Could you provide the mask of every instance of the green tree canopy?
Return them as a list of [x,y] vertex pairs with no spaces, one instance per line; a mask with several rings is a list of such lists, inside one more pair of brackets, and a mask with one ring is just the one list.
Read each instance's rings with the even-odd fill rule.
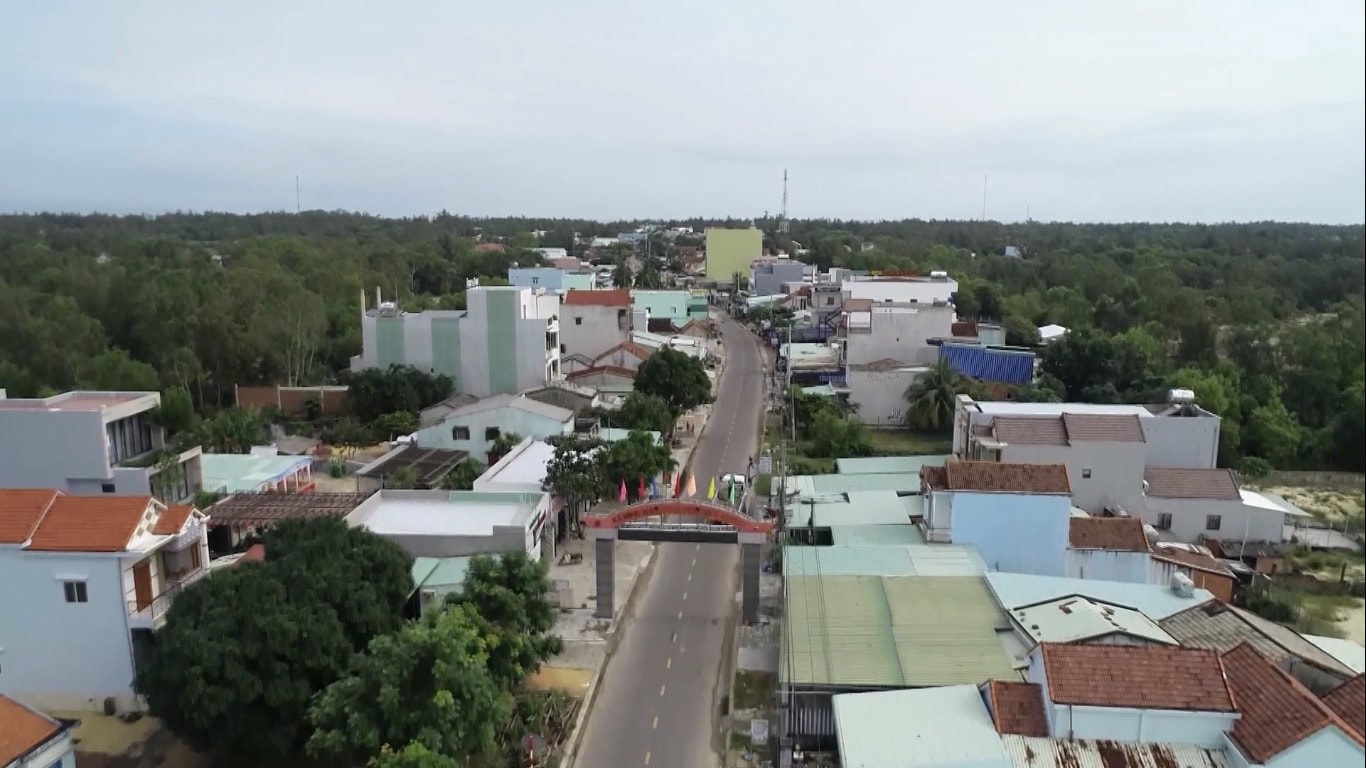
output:
[[435,754],[462,762],[467,756],[481,754],[492,747],[497,726],[512,713],[512,696],[489,671],[489,640],[480,632],[481,618],[466,606],[454,606],[438,612],[430,619],[405,625],[396,632],[374,638],[364,653],[358,655],[351,671],[325,688],[308,711],[308,721],[316,728],[307,742],[307,753],[319,758],[347,758],[356,762],[380,756],[383,745],[415,743]]
[[489,671],[504,688],[511,690],[520,688],[524,680],[539,669],[541,664],[564,650],[562,640],[551,632],[557,613],[549,601],[550,586],[547,563],[529,558],[524,552],[511,552],[496,556],[484,555],[472,557],[461,591],[448,597],[448,605],[466,606],[478,619],[486,638],[492,638],[487,649]]
[[666,402],[675,418],[684,412],[710,401],[711,384],[702,361],[666,345],[657,351],[638,366],[634,381],[635,392],[656,396]]
[[618,410],[607,414],[605,420],[610,426],[629,430],[652,431],[667,435],[672,428],[674,416],[667,401],[656,395],[633,391],[624,398]]

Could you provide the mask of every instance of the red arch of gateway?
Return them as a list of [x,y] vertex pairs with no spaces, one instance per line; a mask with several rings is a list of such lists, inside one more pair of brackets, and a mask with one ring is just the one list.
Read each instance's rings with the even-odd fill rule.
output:
[[583,520],[583,526],[590,528],[616,528],[623,524],[651,517],[669,515],[694,517],[698,519],[732,526],[741,532],[767,534],[773,530],[775,522],[756,520],[737,513],[727,505],[711,502],[683,499],[662,499],[658,500],[634,503],[608,514],[587,516]]

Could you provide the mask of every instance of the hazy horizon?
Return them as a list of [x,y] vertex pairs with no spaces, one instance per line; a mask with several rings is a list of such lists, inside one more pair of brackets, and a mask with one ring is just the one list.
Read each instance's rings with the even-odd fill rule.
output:
[[269,5],[259,0],[186,4],[139,0],[108,6],[53,0],[0,9],[0,28],[11,32],[0,54],[0,211],[133,213],[294,211],[297,174],[303,209],[364,211],[391,217],[435,214],[646,220],[692,216],[749,218],[779,212],[786,168],[793,219],[981,219],[986,176],[986,219],[1000,221],[1225,223],[1267,221],[1360,225],[1366,218],[1366,5],[1336,0],[1298,6],[1267,0],[1212,0],[1194,5],[1165,0],[1125,9],[1074,0],[958,4],[854,0],[835,11],[805,0],[700,1],[687,8],[601,0],[561,7],[515,0],[493,6],[464,7],[424,0],[383,8],[354,0]]

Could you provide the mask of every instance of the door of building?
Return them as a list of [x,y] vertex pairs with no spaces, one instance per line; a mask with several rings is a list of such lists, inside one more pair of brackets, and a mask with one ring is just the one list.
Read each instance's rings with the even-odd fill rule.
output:
[[152,591],[152,583],[150,571],[150,565],[148,561],[143,561],[134,566],[132,571],[133,575],[136,605],[137,610],[141,611],[150,606],[153,600]]

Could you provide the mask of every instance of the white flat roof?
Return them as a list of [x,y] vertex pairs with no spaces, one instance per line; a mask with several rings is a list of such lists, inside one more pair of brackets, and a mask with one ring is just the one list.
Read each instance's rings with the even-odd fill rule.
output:
[[844,765],[871,768],[898,768],[962,766],[966,768],[1008,768],[1011,764],[977,686],[957,685],[942,687],[837,695],[832,698],[841,761]]
[[466,536],[491,536],[495,526],[525,526],[542,494],[463,491],[450,492],[434,491],[380,491],[347,516],[349,524],[362,526],[379,535]]
[[1245,489],[1240,489],[1240,495],[1244,504],[1254,507],[1271,511],[1281,512],[1288,516],[1297,517],[1311,517],[1308,513],[1281,499],[1284,503],[1277,503],[1276,499],[1281,498]]
[[555,452],[554,447],[542,441],[534,441],[514,455],[507,457],[509,461],[505,464],[501,461],[484,473],[476,482],[482,485],[488,484],[515,485],[534,485],[539,488],[545,477],[547,464],[552,460]]
[[1036,644],[1047,642],[1070,643],[1120,633],[1167,645],[1179,645],[1179,642],[1143,613],[1131,608],[1096,602],[1085,597],[1072,596],[1045,603],[1013,609],[1009,612]]
[[1146,406],[1130,404],[1047,403],[1025,403],[1002,401],[974,401],[981,413],[992,415],[1045,416],[1059,416],[1064,413],[1095,415],[1133,415],[1145,418],[1153,417],[1152,413]]

